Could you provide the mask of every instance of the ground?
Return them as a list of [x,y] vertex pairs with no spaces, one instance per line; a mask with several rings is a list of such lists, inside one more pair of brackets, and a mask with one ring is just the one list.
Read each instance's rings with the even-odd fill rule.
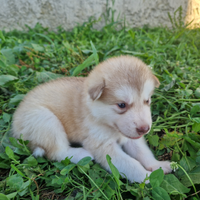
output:
[[[0,199],[7,199],[116,199],[194,199],[198,199],[198,192],[200,188],[200,99],[200,29],[189,30],[179,21],[172,17],[173,29],[161,27],[153,28],[136,28],[124,27],[122,22],[111,23],[99,30],[92,29],[95,22],[91,20],[87,23],[77,26],[71,31],[66,32],[60,26],[56,32],[50,31],[38,24],[32,29],[28,27],[26,31],[16,31],[8,32],[0,31],[0,133]],[[88,72],[98,63],[110,57],[123,54],[136,56],[141,59],[151,67],[155,75],[159,78],[161,85],[155,92],[152,102],[153,127],[146,138],[151,149],[159,160],[171,160],[178,169],[171,174],[165,175],[160,169],[151,174],[149,184],[129,183],[126,179],[122,179],[119,173],[108,156],[108,161],[113,173],[109,174],[98,165],[87,158],[83,159],[75,166],[67,157],[62,163],[49,161],[45,158],[34,158],[22,138],[18,141],[10,136],[10,130],[13,112],[26,93],[39,84],[63,76],[87,76]]]

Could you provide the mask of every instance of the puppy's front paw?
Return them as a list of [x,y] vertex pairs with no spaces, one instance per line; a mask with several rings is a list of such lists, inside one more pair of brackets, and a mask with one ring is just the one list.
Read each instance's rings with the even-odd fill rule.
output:
[[165,174],[171,173],[172,171],[171,167],[170,166],[170,162],[168,161],[156,161],[158,162],[154,163],[146,168],[148,171],[154,171],[160,168],[160,166],[163,170]]
[[[149,177],[151,173],[151,171],[148,171],[144,169],[145,170],[138,170],[136,174],[133,174],[135,175],[131,178],[128,179],[132,182],[135,182],[142,183],[145,179],[147,175]],[[146,180],[145,183],[148,184],[149,182],[149,180]]]

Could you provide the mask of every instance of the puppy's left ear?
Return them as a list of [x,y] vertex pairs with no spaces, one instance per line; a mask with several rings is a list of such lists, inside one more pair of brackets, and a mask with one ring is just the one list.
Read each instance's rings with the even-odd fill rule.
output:
[[160,85],[160,83],[157,77],[153,75],[154,83],[156,88],[158,88]]
[[90,97],[92,100],[96,100],[99,99],[102,94],[103,91],[105,87],[105,80],[101,80],[100,82],[97,82],[92,86],[88,89],[88,94],[89,92]]

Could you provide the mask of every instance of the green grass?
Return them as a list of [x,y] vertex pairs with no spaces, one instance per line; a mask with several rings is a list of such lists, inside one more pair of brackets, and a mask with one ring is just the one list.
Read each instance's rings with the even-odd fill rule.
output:
[[[16,31],[8,32],[0,31],[0,136],[0,199],[82,199],[180,199],[198,199],[198,192],[200,188],[200,72],[200,29],[188,30],[171,18],[174,28],[170,29],[161,27],[153,28],[132,28],[124,27],[123,24],[111,21],[99,31],[92,28],[96,21],[92,19],[85,24],[77,26],[71,31],[64,31],[60,26],[56,32],[50,31],[38,24],[33,29],[28,27],[28,31]],[[63,76],[86,76],[95,65],[107,58],[123,54],[136,56],[152,67],[154,72],[161,82],[161,86],[156,90],[152,100],[153,127],[151,131],[146,138],[157,159],[162,160],[170,160],[178,163],[179,168],[171,174],[164,175],[161,168],[150,175],[150,184],[129,183],[126,179],[122,179],[117,169],[113,166],[109,157],[107,159],[113,173],[109,174],[97,164],[86,158],[82,160],[76,165],[70,162],[68,158],[61,162],[53,162],[43,158],[34,158],[26,146],[28,142],[22,138],[18,141],[10,136],[10,130],[13,112],[26,93],[39,84]]]

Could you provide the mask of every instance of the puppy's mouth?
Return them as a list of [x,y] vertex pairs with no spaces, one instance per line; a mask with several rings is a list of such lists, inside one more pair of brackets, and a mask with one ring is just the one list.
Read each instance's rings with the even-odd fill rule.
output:
[[142,137],[143,135],[136,137],[131,137],[125,136],[131,139],[138,139]]
[[114,123],[115,128],[124,136],[131,139],[138,139],[142,137],[144,135],[137,136],[139,137],[134,137],[128,136],[121,132],[117,125],[115,124]]

